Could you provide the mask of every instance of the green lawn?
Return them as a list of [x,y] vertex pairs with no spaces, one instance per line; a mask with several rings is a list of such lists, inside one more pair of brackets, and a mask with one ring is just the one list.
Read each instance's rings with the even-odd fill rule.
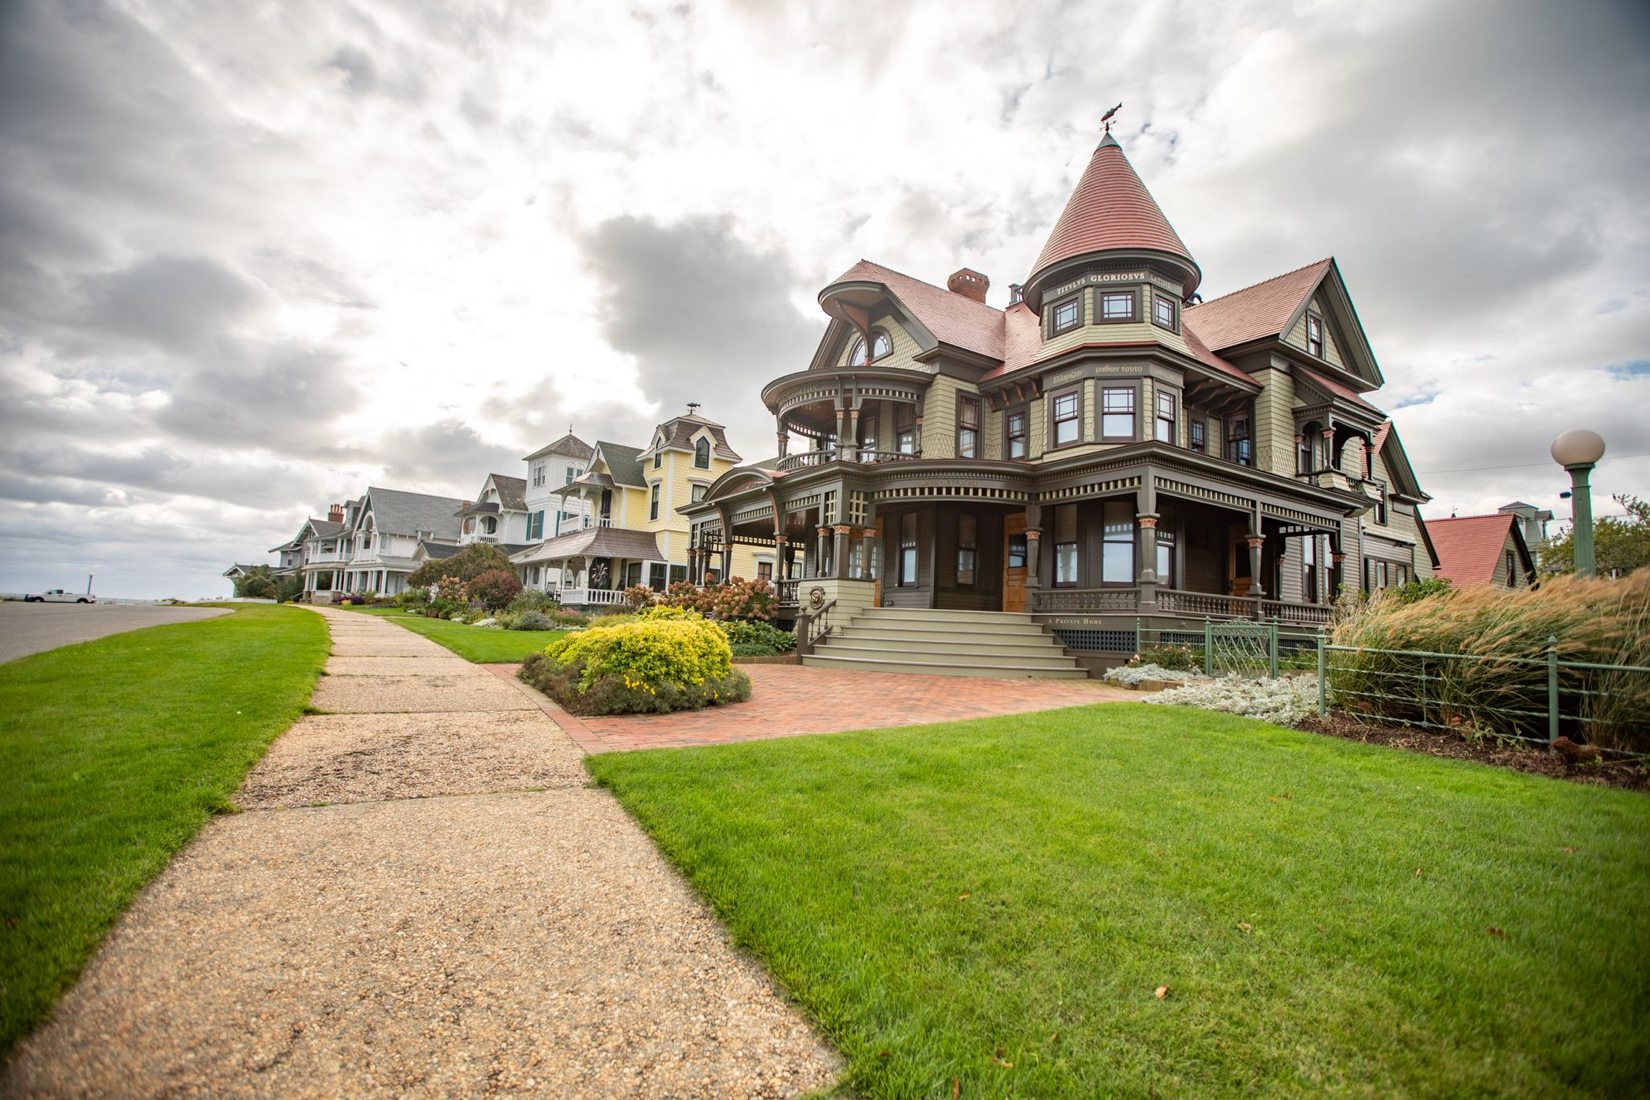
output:
[[477,663],[521,663],[529,653],[540,652],[553,640],[562,636],[566,631],[511,631],[489,628],[482,628],[409,614],[392,607],[369,607],[349,606],[345,609],[385,618],[407,629],[425,636],[469,661]]
[[0,666],[0,887],[0,1056],[44,1016],[133,897],[213,813],[227,808],[246,771],[303,711],[328,651],[327,632],[319,616],[289,607],[239,605],[230,615],[215,619],[144,629],[26,657]]
[[1289,731],[1239,718],[1178,708],[1111,705],[945,725],[595,757],[587,761],[849,1059],[847,1087],[872,1096],[926,1097],[979,1096],[1189,1096],[1269,1094],[1567,1096],[1641,1093],[1650,1068],[1650,798]]

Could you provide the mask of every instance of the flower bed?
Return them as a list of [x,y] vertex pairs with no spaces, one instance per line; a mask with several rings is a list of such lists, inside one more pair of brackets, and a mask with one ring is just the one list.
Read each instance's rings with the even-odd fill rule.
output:
[[1170,681],[1183,682],[1201,678],[1201,673],[1183,669],[1166,668],[1153,663],[1131,664],[1108,669],[1102,679],[1133,688],[1152,681]]

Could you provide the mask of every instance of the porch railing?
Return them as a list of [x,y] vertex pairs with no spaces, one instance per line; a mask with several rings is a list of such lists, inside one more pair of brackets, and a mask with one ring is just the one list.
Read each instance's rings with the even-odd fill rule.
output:
[[775,582],[777,605],[784,607],[791,607],[798,606],[799,600],[799,587],[801,582],[798,578],[788,580],[780,580]]
[[556,598],[562,605],[571,607],[584,606],[613,606],[623,603],[623,590],[607,590],[579,587],[548,585],[544,591]]
[[1098,611],[1103,612],[1134,612],[1138,606],[1139,594],[1137,588],[1110,588],[1092,589],[1055,588],[1038,590],[1032,593],[1032,611],[1038,612]]
[[1296,604],[1285,601],[1263,600],[1262,605],[1266,616],[1275,618],[1281,622],[1306,625],[1326,625],[1331,621],[1332,608],[1327,605]]
[[1219,594],[1192,592],[1160,588],[1157,592],[1157,608],[1159,612],[1193,616],[1250,617],[1254,612],[1254,600]]

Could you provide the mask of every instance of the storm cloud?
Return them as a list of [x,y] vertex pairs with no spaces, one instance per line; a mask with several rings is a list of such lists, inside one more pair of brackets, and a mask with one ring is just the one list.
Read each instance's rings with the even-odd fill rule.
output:
[[1334,254],[1389,382],[1376,400],[1391,410],[1437,514],[1482,512],[1517,497],[1566,513],[1545,445],[1560,429],[1591,425],[1610,441],[1598,493],[1650,491],[1650,372],[1634,368],[1650,345],[1650,144],[1650,10],[1639,4],[1466,3],[967,5],[921,0],[865,19],[830,6],[690,3],[655,9],[390,4],[387,0],[295,0],[275,6],[18,1],[0,7],[0,590],[67,583],[95,571],[115,594],[203,594],[231,560],[259,560],[310,514],[371,484],[465,496],[571,426],[582,438],[642,443],[651,425],[697,401],[749,460],[772,454],[772,423],[757,394],[770,378],[804,368],[826,323],[814,300],[819,287],[863,256],[936,283],[964,264],[991,276],[993,303],[1026,274],[1095,144],[1099,112],[1122,100],[1116,136],[1204,270],[1206,298]]

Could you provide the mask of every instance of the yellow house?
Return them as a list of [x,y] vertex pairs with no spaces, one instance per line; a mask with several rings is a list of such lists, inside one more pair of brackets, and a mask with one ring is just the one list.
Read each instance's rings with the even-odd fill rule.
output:
[[[570,606],[600,606],[620,602],[623,588],[644,583],[659,592],[672,582],[689,579],[689,522],[677,509],[702,499],[710,484],[737,465],[741,457],[727,444],[724,426],[690,413],[657,425],[646,448],[598,440],[584,471],[554,493],[584,502],[582,526],[513,559],[524,576],[540,578],[537,585]],[[743,578],[772,577],[776,558],[770,547],[764,556],[757,547],[741,546],[693,579],[720,578],[726,572]]]

